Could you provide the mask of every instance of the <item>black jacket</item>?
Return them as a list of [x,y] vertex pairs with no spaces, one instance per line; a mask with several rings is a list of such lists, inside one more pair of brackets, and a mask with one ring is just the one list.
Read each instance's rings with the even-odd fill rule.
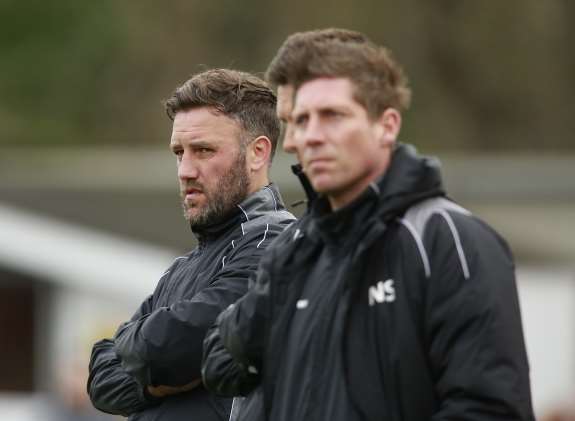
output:
[[[310,213],[283,233],[262,260],[255,286],[233,306],[221,314],[205,341],[204,382],[215,392],[229,395],[244,394],[260,381],[263,388],[265,413],[269,415],[275,402],[283,397],[274,395],[280,370],[286,358],[286,340],[307,273],[311,271],[323,249],[338,239],[337,232],[342,224],[351,223],[356,231],[342,247],[349,247],[350,258],[342,269],[349,293],[340,304],[345,307],[341,339],[343,369],[350,402],[361,420],[532,420],[528,364],[524,344],[512,257],[506,244],[491,228],[465,210],[444,197],[438,167],[434,161],[417,156],[412,148],[402,145],[395,151],[390,168],[377,184],[372,184],[360,199],[363,204],[354,212],[338,211],[326,216],[321,210],[325,203],[323,199],[316,200]],[[232,363],[216,351],[221,344],[233,356]],[[300,402],[290,402],[295,408]]]
[[212,420],[228,420],[231,399],[217,398],[200,386],[189,392],[157,400],[144,393],[146,385],[162,385],[181,386],[201,377],[202,344],[206,331],[213,323],[217,315],[246,292],[249,276],[255,271],[262,253],[269,244],[294,218],[285,208],[275,187],[270,185],[251,195],[239,205],[236,212],[223,222],[196,234],[200,244],[187,255],[178,258],[162,276],[153,294],[145,300],[130,321],[121,325],[113,339],[106,339],[94,344],[89,367],[88,392],[95,407],[105,412],[127,416],[132,420],[187,420],[191,419]]

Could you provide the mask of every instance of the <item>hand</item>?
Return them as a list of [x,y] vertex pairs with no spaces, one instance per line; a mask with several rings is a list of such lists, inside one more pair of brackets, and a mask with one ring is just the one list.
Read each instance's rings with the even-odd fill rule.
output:
[[158,398],[162,398],[168,396],[177,394],[189,391],[193,389],[202,383],[201,378],[193,381],[185,385],[181,386],[169,386],[165,385],[151,386],[152,385],[147,386],[147,392],[152,396]]

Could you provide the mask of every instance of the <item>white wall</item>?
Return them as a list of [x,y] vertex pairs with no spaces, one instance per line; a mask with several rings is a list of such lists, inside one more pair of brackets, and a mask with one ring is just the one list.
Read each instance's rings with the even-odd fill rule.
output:
[[47,376],[49,382],[58,381],[75,374],[80,370],[85,374],[92,344],[99,339],[112,336],[119,323],[129,319],[139,304],[146,296],[135,292],[133,299],[108,295],[92,293],[72,288],[59,288],[52,296],[50,301],[51,313],[49,317],[50,323],[46,326],[45,349],[49,358],[44,360],[48,367],[44,372]]
[[550,408],[558,404],[575,400],[575,271],[566,271],[522,268],[518,273],[519,290],[527,349],[531,367],[531,377],[533,401],[537,415],[541,416]]

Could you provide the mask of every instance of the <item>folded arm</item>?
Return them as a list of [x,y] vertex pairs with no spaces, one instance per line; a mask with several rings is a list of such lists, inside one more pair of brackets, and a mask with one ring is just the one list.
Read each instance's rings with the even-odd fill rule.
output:
[[103,339],[93,346],[89,367],[89,376],[87,386],[87,390],[94,407],[104,412],[116,415],[127,416],[158,404],[160,401],[145,393],[142,387],[137,383],[135,379],[124,370],[113,348],[115,343],[109,339]]
[[248,292],[234,304],[221,313],[207,335],[204,343],[203,374],[204,383],[209,390],[219,395],[228,396],[248,395],[261,381],[262,357],[269,327],[269,322],[271,302],[270,293],[270,272],[277,257],[277,253],[281,253],[285,242],[290,241],[293,235],[292,230],[288,229],[269,247],[266,253],[262,258],[258,269]]
[[[250,236],[248,233],[236,246],[233,253],[229,255],[224,266],[211,281],[209,286],[190,299],[177,302],[170,306],[157,309],[145,317],[122,326],[118,331],[115,338],[115,350],[120,357],[127,372],[135,377],[143,386],[153,385],[182,386],[201,378],[201,367],[203,343],[207,330],[214,322],[220,312],[246,293],[249,276],[255,272],[260,258],[264,251],[261,234],[256,233]],[[280,232],[269,230],[265,245]]]

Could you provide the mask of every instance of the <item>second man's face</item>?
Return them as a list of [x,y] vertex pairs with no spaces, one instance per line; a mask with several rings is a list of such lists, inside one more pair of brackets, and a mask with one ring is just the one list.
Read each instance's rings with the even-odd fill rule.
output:
[[365,108],[356,101],[353,95],[353,85],[349,79],[341,78],[318,78],[305,83],[298,89],[291,118],[293,126],[291,141],[306,174],[315,190],[321,194],[326,194],[333,206],[338,207],[345,205],[356,197],[375,179],[384,172],[389,160],[389,149],[383,146],[382,137],[384,128],[379,120],[371,121]]
[[240,129],[238,123],[208,107],[201,107],[177,113],[174,119],[170,148],[177,157],[178,175],[182,204],[185,216],[193,228],[201,228],[221,221],[249,194],[249,182],[245,150],[240,147]]

